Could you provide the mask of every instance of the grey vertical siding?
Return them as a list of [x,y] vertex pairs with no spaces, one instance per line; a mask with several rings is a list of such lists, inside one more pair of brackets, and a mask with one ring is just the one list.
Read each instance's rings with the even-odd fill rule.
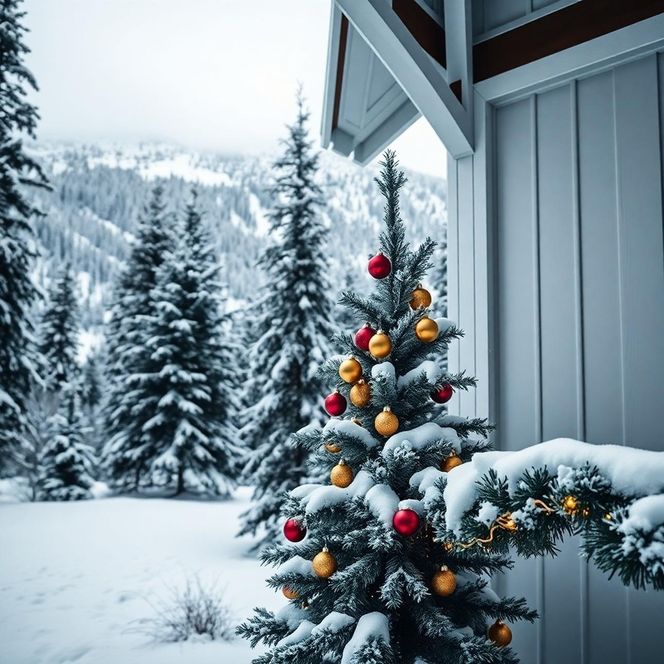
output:
[[[565,435],[595,443],[617,443],[664,450],[661,410],[664,403],[664,243],[662,216],[662,159],[664,152],[664,63],[659,55],[653,55],[494,110],[496,261],[496,356],[497,442],[502,449],[518,449],[538,441]],[[500,591],[524,595],[543,615],[539,626],[515,626],[515,645],[525,664],[645,664],[664,661],[664,593],[628,591],[579,560],[577,542],[569,541],[555,560],[523,561],[500,583]]]

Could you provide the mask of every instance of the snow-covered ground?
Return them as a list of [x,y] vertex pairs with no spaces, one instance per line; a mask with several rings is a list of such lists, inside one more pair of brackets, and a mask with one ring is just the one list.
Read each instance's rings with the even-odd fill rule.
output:
[[248,553],[250,541],[235,539],[239,513],[247,507],[248,493],[243,488],[234,501],[218,502],[154,499],[110,498],[74,503],[0,503],[0,664],[248,664],[256,653],[244,642],[188,642],[181,644],[154,644],[147,635],[136,632],[138,621],[155,616],[153,604],[169,597],[168,587],[182,587],[187,579],[198,575],[202,581],[224,589],[224,597],[238,622],[250,615],[252,608],[259,605],[277,609],[287,601],[266,587],[264,581],[271,572]]

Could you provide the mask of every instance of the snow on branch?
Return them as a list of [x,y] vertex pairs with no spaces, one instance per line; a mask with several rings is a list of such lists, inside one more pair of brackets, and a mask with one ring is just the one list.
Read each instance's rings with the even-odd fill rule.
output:
[[454,429],[443,427],[433,422],[428,422],[412,429],[399,432],[390,437],[386,442],[382,451],[383,456],[394,454],[397,449],[404,446],[410,449],[420,450],[440,441],[448,442],[452,451],[461,452],[461,444],[457,433]]
[[337,435],[346,436],[361,441],[369,449],[377,446],[379,442],[369,431],[358,424],[350,420],[330,419],[323,428],[323,435],[325,440],[332,440]]
[[373,642],[381,641],[388,647],[390,642],[389,633],[389,621],[386,615],[379,612],[373,612],[361,616],[358,621],[352,637],[345,647],[342,655],[341,664],[350,664],[361,661],[357,656],[361,651]]
[[345,488],[312,484],[302,485],[291,491],[290,495],[295,498],[300,499],[305,506],[305,513],[311,514],[346,502],[354,498],[365,496],[374,485],[374,481],[369,473],[365,471],[360,471],[349,486]]

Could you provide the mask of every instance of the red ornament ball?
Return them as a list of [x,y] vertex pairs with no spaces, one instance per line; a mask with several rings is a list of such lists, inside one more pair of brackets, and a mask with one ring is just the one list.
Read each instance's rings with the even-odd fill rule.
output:
[[413,535],[418,530],[420,523],[420,517],[413,509],[400,509],[394,514],[393,521],[393,526],[397,533],[407,537]]
[[371,276],[376,279],[382,279],[386,277],[390,274],[392,268],[391,263],[388,257],[381,253],[379,253],[371,258],[368,263],[368,271]]
[[289,518],[284,525],[283,530],[285,538],[291,542],[298,542],[303,540],[306,535],[307,531],[306,529],[300,521],[294,518]]
[[325,399],[324,404],[325,409],[330,416],[339,416],[345,412],[347,405],[346,399],[342,394],[336,391],[327,396]]
[[369,343],[371,339],[377,332],[367,323],[355,333],[354,342],[357,348],[364,351],[369,351]]
[[450,400],[452,396],[454,391],[452,387],[449,383],[445,383],[438,388],[436,388],[431,394],[431,399],[437,403],[442,404],[446,403]]

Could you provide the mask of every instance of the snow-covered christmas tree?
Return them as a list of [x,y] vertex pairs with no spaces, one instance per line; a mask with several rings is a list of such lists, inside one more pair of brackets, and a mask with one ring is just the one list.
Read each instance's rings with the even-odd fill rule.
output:
[[44,364],[44,387],[47,393],[56,393],[66,384],[77,381],[80,371],[77,361],[79,337],[79,326],[78,307],[73,276],[69,264],[64,264],[51,286],[46,308],[42,316],[39,345]]
[[326,354],[331,333],[330,319],[332,308],[327,279],[327,263],[325,252],[326,229],[321,218],[322,192],[316,181],[318,158],[308,137],[308,116],[302,97],[298,95],[298,110],[295,122],[289,126],[283,154],[275,163],[276,178],[272,193],[275,202],[270,217],[270,229],[275,240],[262,257],[260,264],[266,272],[266,286],[256,307],[257,313],[252,325],[253,342],[248,353],[247,407],[242,434],[245,444],[252,450],[245,472],[245,480],[254,487],[254,506],[243,515],[243,526],[240,534],[262,532],[263,542],[273,539],[285,493],[298,485],[306,474],[306,453],[287,444],[290,434],[322,416],[316,397],[320,384],[315,371]]
[[57,412],[49,420],[49,438],[40,455],[40,469],[38,479],[38,499],[50,501],[64,501],[92,498],[90,490],[93,484],[93,474],[95,459],[93,449],[85,444],[84,420],[80,405],[77,387],[73,384],[62,385],[62,394]]
[[428,239],[414,251],[406,244],[398,197],[405,180],[392,153],[387,151],[378,185],[385,200],[385,229],[380,236],[380,252],[370,259],[368,268],[377,285],[369,298],[346,292],[341,298],[366,324],[353,335],[338,335],[337,342],[342,354],[326,362],[321,371],[334,390],[324,400],[330,418],[323,428],[307,427],[296,434],[297,443],[312,454],[318,467],[329,472],[330,484],[304,484],[291,491],[283,513],[283,540],[265,551],[262,560],[280,566],[268,584],[281,590],[290,603],[276,614],[261,608],[238,631],[255,645],[261,641],[271,648],[253,661],[257,664],[315,664],[325,661],[352,664],[504,664],[516,662],[509,623],[518,620],[534,621],[537,616],[521,598],[499,597],[489,586],[490,575],[510,568],[509,545],[524,555],[552,554],[559,539],[573,530],[583,533],[586,550],[603,569],[620,573],[625,582],[664,588],[664,495],[646,495],[664,492],[664,453],[622,450],[570,441],[544,443],[516,453],[488,451],[486,421],[448,415],[444,406],[458,390],[473,387],[473,378],[446,374],[440,360],[447,345],[462,334],[449,320],[432,316],[432,295],[420,284],[431,265],[434,243]]
[[143,316],[145,349],[141,357],[136,357],[133,372],[127,375],[122,408],[131,414],[132,421],[110,439],[105,449],[105,459],[115,486],[124,489],[156,489],[180,494],[184,492],[226,496],[235,483],[242,457],[235,425],[237,398],[234,389],[237,360],[229,350],[223,337],[221,289],[217,274],[220,267],[196,206],[195,198],[187,207],[184,221],[178,228],[178,238],[174,251],[166,257],[156,274],[156,284],[151,293],[150,315]]
[[3,0],[0,4],[1,47],[0,70],[0,104],[2,120],[0,124],[0,476],[13,470],[30,446],[28,439],[31,424],[26,407],[31,391],[38,379],[36,372],[36,348],[30,312],[39,295],[30,275],[36,251],[30,217],[39,213],[24,193],[24,185],[46,187],[46,180],[37,162],[26,153],[20,136],[24,133],[34,138],[38,117],[36,107],[26,101],[29,88],[37,89],[35,79],[22,61],[28,50],[23,40],[25,29],[22,23],[23,14],[20,10],[20,0]]

